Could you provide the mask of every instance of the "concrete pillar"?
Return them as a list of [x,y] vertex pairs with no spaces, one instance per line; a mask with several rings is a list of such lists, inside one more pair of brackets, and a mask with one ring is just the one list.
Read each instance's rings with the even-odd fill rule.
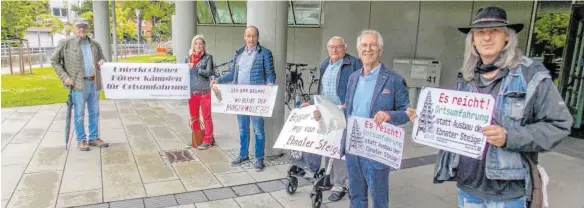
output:
[[287,30],[288,26],[287,22],[289,1],[247,1],[247,25],[257,27],[260,32],[259,41],[261,45],[271,50],[273,55],[275,71],[277,76],[276,83],[279,87],[278,94],[275,104],[272,117],[265,119],[264,127],[266,135],[265,155],[267,159],[282,155],[284,151],[280,149],[273,149],[274,144],[282,128],[285,121],[284,96],[286,63],[287,53]]
[[95,35],[95,40],[101,45],[103,53],[107,62],[112,61],[111,51],[112,53],[111,46],[111,37],[109,16],[109,10],[108,1],[93,1],[93,10],[94,26],[93,31]]
[[192,39],[196,34],[197,15],[196,14],[196,1],[175,1],[175,9],[176,13],[175,17],[172,22],[173,26],[172,28],[173,38],[173,54],[177,57],[176,62],[179,63],[184,63],[185,58],[188,54],[191,44],[190,44]]

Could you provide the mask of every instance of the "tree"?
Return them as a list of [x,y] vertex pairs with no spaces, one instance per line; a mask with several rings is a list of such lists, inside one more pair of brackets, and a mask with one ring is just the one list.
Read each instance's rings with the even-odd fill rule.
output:
[[425,102],[424,101],[424,106],[421,113],[419,121],[419,125],[416,133],[416,137],[420,131],[425,132],[423,133],[428,133],[433,131],[433,125],[434,117],[433,113],[432,104],[431,91],[428,91]]
[[536,23],[534,29],[534,51],[540,52],[535,56],[540,56],[545,53],[555,54],[555,56],[562,56],[564,46],[566,41],[567,33],[567,29],[569,22],[570,17],[570,13],[539,13],[536,18]]
[[1,12],[1,35],[2,41],[9,39],[23,39],[26,30],[31,27],[50,27],[54,33],[61,30],[64,26],[58,18],[53,18],[49,11],[49,5],[47,0],[40,0],[36,1],[0,1],[2,9]]

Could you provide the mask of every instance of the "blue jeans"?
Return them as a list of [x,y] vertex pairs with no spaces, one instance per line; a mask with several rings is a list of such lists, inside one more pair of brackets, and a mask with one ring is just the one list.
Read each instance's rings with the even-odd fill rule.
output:
[[352,208],[368,208],[368,189],[372,197],[374,208],[389,208],[389,167],[378,162],[361,157],[349,154],[345,154],[349,178],[350,206]]
[[240,133],[240,158],[244,158],[248,157],[249,153],[250,129],[249,124],[250,126],[250,118],[253,125],[253,129],[255,134],[255,155],[256,159],[263,159],[264,157],[265,140],[264,123],[264,118],[262,117],[243,115],[237,115],[238,125]]
[[84,86],[83,91],[73,90],[72,93],[73,101],[74,121],[74,125],[77,141],[81,141],[85,140],[86,136],[85,132],[84,123],[85,106],[87,103],[88,118],[89,124],[88,128],[89,132],[88,140],[95,140],[99,137],[98,133],[98,129],[99,109],[98,110],[99,93],[96,89],[93,80],[84,80]]
[[469,194],[459,189],[458,190],[458,207],[461,208],[526,208],[526,202],[525,197],[510,201],[500,202],[490,201],[484,200]]

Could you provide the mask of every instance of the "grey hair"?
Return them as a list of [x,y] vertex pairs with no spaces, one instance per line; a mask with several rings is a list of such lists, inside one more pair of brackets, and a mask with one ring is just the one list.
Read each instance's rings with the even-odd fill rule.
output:
[[[205,45],[206,43],[206,42],[203,35],[201,34],[199,34],[193,37],[195,38],[192,39],[191,46],[189,52],[189,54],[193,54],[195,53],[193,45],[195,44],[197,40],[201,40]],[[204,47],[204,52],[206,52],[206,47]]]
[[[500,53],[500,58],[494,64],[500,68],[515,68],[523,62],[523,54],[518,47],[518,40],[517,33],[512,29],[505,27],[505,33],[509,36],[509,40],[504,47]],[[469,81],[473,79],[475,74],[475,69],[478,62],[479,62],[480,56],[477,51],[473,44],[473,32],[468,32],[465,40],[465,44],[464,59],[463,64],[460,70],[465,80]]]
[[372,34],[376,35],[377,39],[377,42],[381,49],[383,49],[383,37],[378,31],[374,30],[366,29],[368,30],[363,30],[359,35],[357,39],[357,47],[356,45],[357,51],[359,51],[359,47],[361,39],[362,36],[366,34]]
[[331,38],[330,38],[328,42],[327,41],[327,46],[328,46],[331,40],[336,40],[334,39],[338,40],[341,40],[344,45],[345,49],[349,48],[348,47],[347,43],[345,42],[344,38],[343,38],[339,36],[335,36]]

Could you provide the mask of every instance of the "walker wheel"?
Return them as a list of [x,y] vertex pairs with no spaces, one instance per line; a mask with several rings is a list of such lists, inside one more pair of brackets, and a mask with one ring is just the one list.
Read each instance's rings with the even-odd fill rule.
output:
[[322,191],[316,191],[314,194],[314,192],[310,194],[310,195],[312,202],[312,207],[315,208],[320,208],[321,204],[322,206],[323,198]]
[[291,195],[292,193],[293,195],[296,191],[298,186],[298,179],[296,177],[292,176],[287,178],[288,180],[286,184],[286,192]]

